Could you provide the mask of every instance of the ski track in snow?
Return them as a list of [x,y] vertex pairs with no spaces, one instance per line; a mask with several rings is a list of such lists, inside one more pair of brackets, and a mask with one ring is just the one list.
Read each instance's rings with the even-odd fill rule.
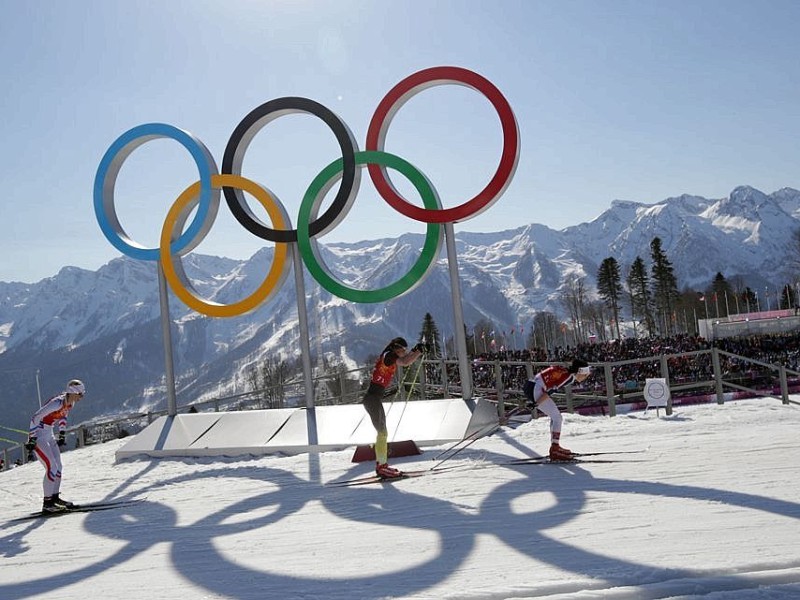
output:
[[[337,488],[320,484],[368,474],[372,465],[351,463],[352,450],[300,456],[113,461],[122,440],[64,453],[63,497],[78,502],[145,496],[145,501],[135,506],[11,524],[6,521],[37,509],[40,502],[42,467],[35,463],[0,474],[0,497],[5,505],[0,520],[0,599],[32,598],[76,600],[91,596],[154,600],[179,598],[284,599],[524,599],[787,599],[800,597],[800,407],[763,399],[678,408],[672,416],[637,413],[612,418],[565,415],[563,444],[579,452],[648,449],[642,454],[607,456],[617,462],[555,465],[490,465],[546,451],[549,423],[543,418],[480,440],[446,464],[462,463],[463,469],[393,483]],[[429,468],[443,446],[394,462],[406,469]]]

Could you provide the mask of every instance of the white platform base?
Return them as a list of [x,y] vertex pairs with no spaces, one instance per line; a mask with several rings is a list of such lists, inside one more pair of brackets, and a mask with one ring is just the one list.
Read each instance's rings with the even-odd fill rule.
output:
[[[164,457],[197,456],[225,456],[304,453],[311,451],[337,450],[357,445],[375,443],[375,429],[361,404],[337,406],[322,406],[315,409],[318,444],[309,445],[308,410],[303,408],[234,412],[180,414],[173,417],[160,417],[116,452],[116,460],[137,456]],[[469,401],[455,399],[385,403],[389,441],[413,440],[420,446],[429,446],[459,440],[499,420],[495,405],[485,400]]]

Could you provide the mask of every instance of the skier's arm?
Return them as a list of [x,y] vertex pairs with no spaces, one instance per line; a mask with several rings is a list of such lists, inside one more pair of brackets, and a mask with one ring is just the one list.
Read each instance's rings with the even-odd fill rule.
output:
[[44,428],[44,420],[54,409],[50,402],[48,402],[37,411],[34,414],[31,419],[29,429],[29,437],[36,437],[40,431]]
[[407,366],[411,364],[417,360],[422,354],[421,350],[415,348],[408,352],[408,353],[401,357],[398,356],[396,360],[397,364],[401,366]]

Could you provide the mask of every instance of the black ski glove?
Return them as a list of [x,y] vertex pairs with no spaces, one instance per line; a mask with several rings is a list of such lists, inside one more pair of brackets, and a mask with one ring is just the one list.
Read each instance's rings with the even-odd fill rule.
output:
[[428,353],[432,350],[430,344],[421,342],[415,345],[412,349],[412,351],[418,351],[422,353]]
[[57,443],[59,447],[63,447],[66,445],[66,441],[65,432],[60,432],[58,436]]
[[34,457],[34,450],[37,444],[37,437],[30,437],[24,445],[24,447],[27,452],[27,460],[32,461]]

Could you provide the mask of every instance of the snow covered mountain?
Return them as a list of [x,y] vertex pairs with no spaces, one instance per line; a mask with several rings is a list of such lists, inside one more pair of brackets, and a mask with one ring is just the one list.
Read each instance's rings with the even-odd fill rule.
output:
[[[596,220],[557,231],[536,223],[497,233],[456,232],[465,321],[469,326],[484,318],[504,330],[529,323],[535,313],[546,309],[560,314],[559,289],[568,273],[586,277],[587,286],[592,289],[600,262],[609,255],[617,259],[624,273],[638,255],[649,265],[649,243],[657,236],[674,266],[679,286],[704,290],[718,271],[730,279],[738,276],[754,289],[779,286],[796,278],[786,265],[792,263],[792,238],[800,223],[800,191],[785,188],[768,195],[746,185],[715,201],[687,194],[650,205],[618,200]],[[57,392],[68,378],[78,376],[88,381],[92,399],[74,413],[77,420],[98,414],[165,406],[162,381],[164,370],[156,266],[124,257],[113,260],[95,272],[69,266],[36,284],[0,283],[0,368],[4,381],[0,394],[6,426],[23,426],[35,405],[37,378],[44,396]],[[224,319],[207,318],[187,309],[176,297],[169,295],[179,403],[188,402],[206,394],[245,391],[243,368],[265,354],[289,357],[299,354],[296,303],[292,276],[273,300],[246,316]],[[441,257],[429,278],[410,294],[384,304],[360,305],[342,300],[321,289],[306,271],[305,278],[313,353],[333,354],[360,364],[397,333],[415,338],[425,313],[431,313],[443,334],[452,336],[453,324],[446,258]],[[422,244],[422,234],[406,234],[399,238],[321,245],[327,265],[351,286],[370,289],[395,281],[409,270]],[[269,246],[245,261],[191,254],[184,260],[185,270],[203,297],[227,303],[241,298],[262,282],[274,251]]]

